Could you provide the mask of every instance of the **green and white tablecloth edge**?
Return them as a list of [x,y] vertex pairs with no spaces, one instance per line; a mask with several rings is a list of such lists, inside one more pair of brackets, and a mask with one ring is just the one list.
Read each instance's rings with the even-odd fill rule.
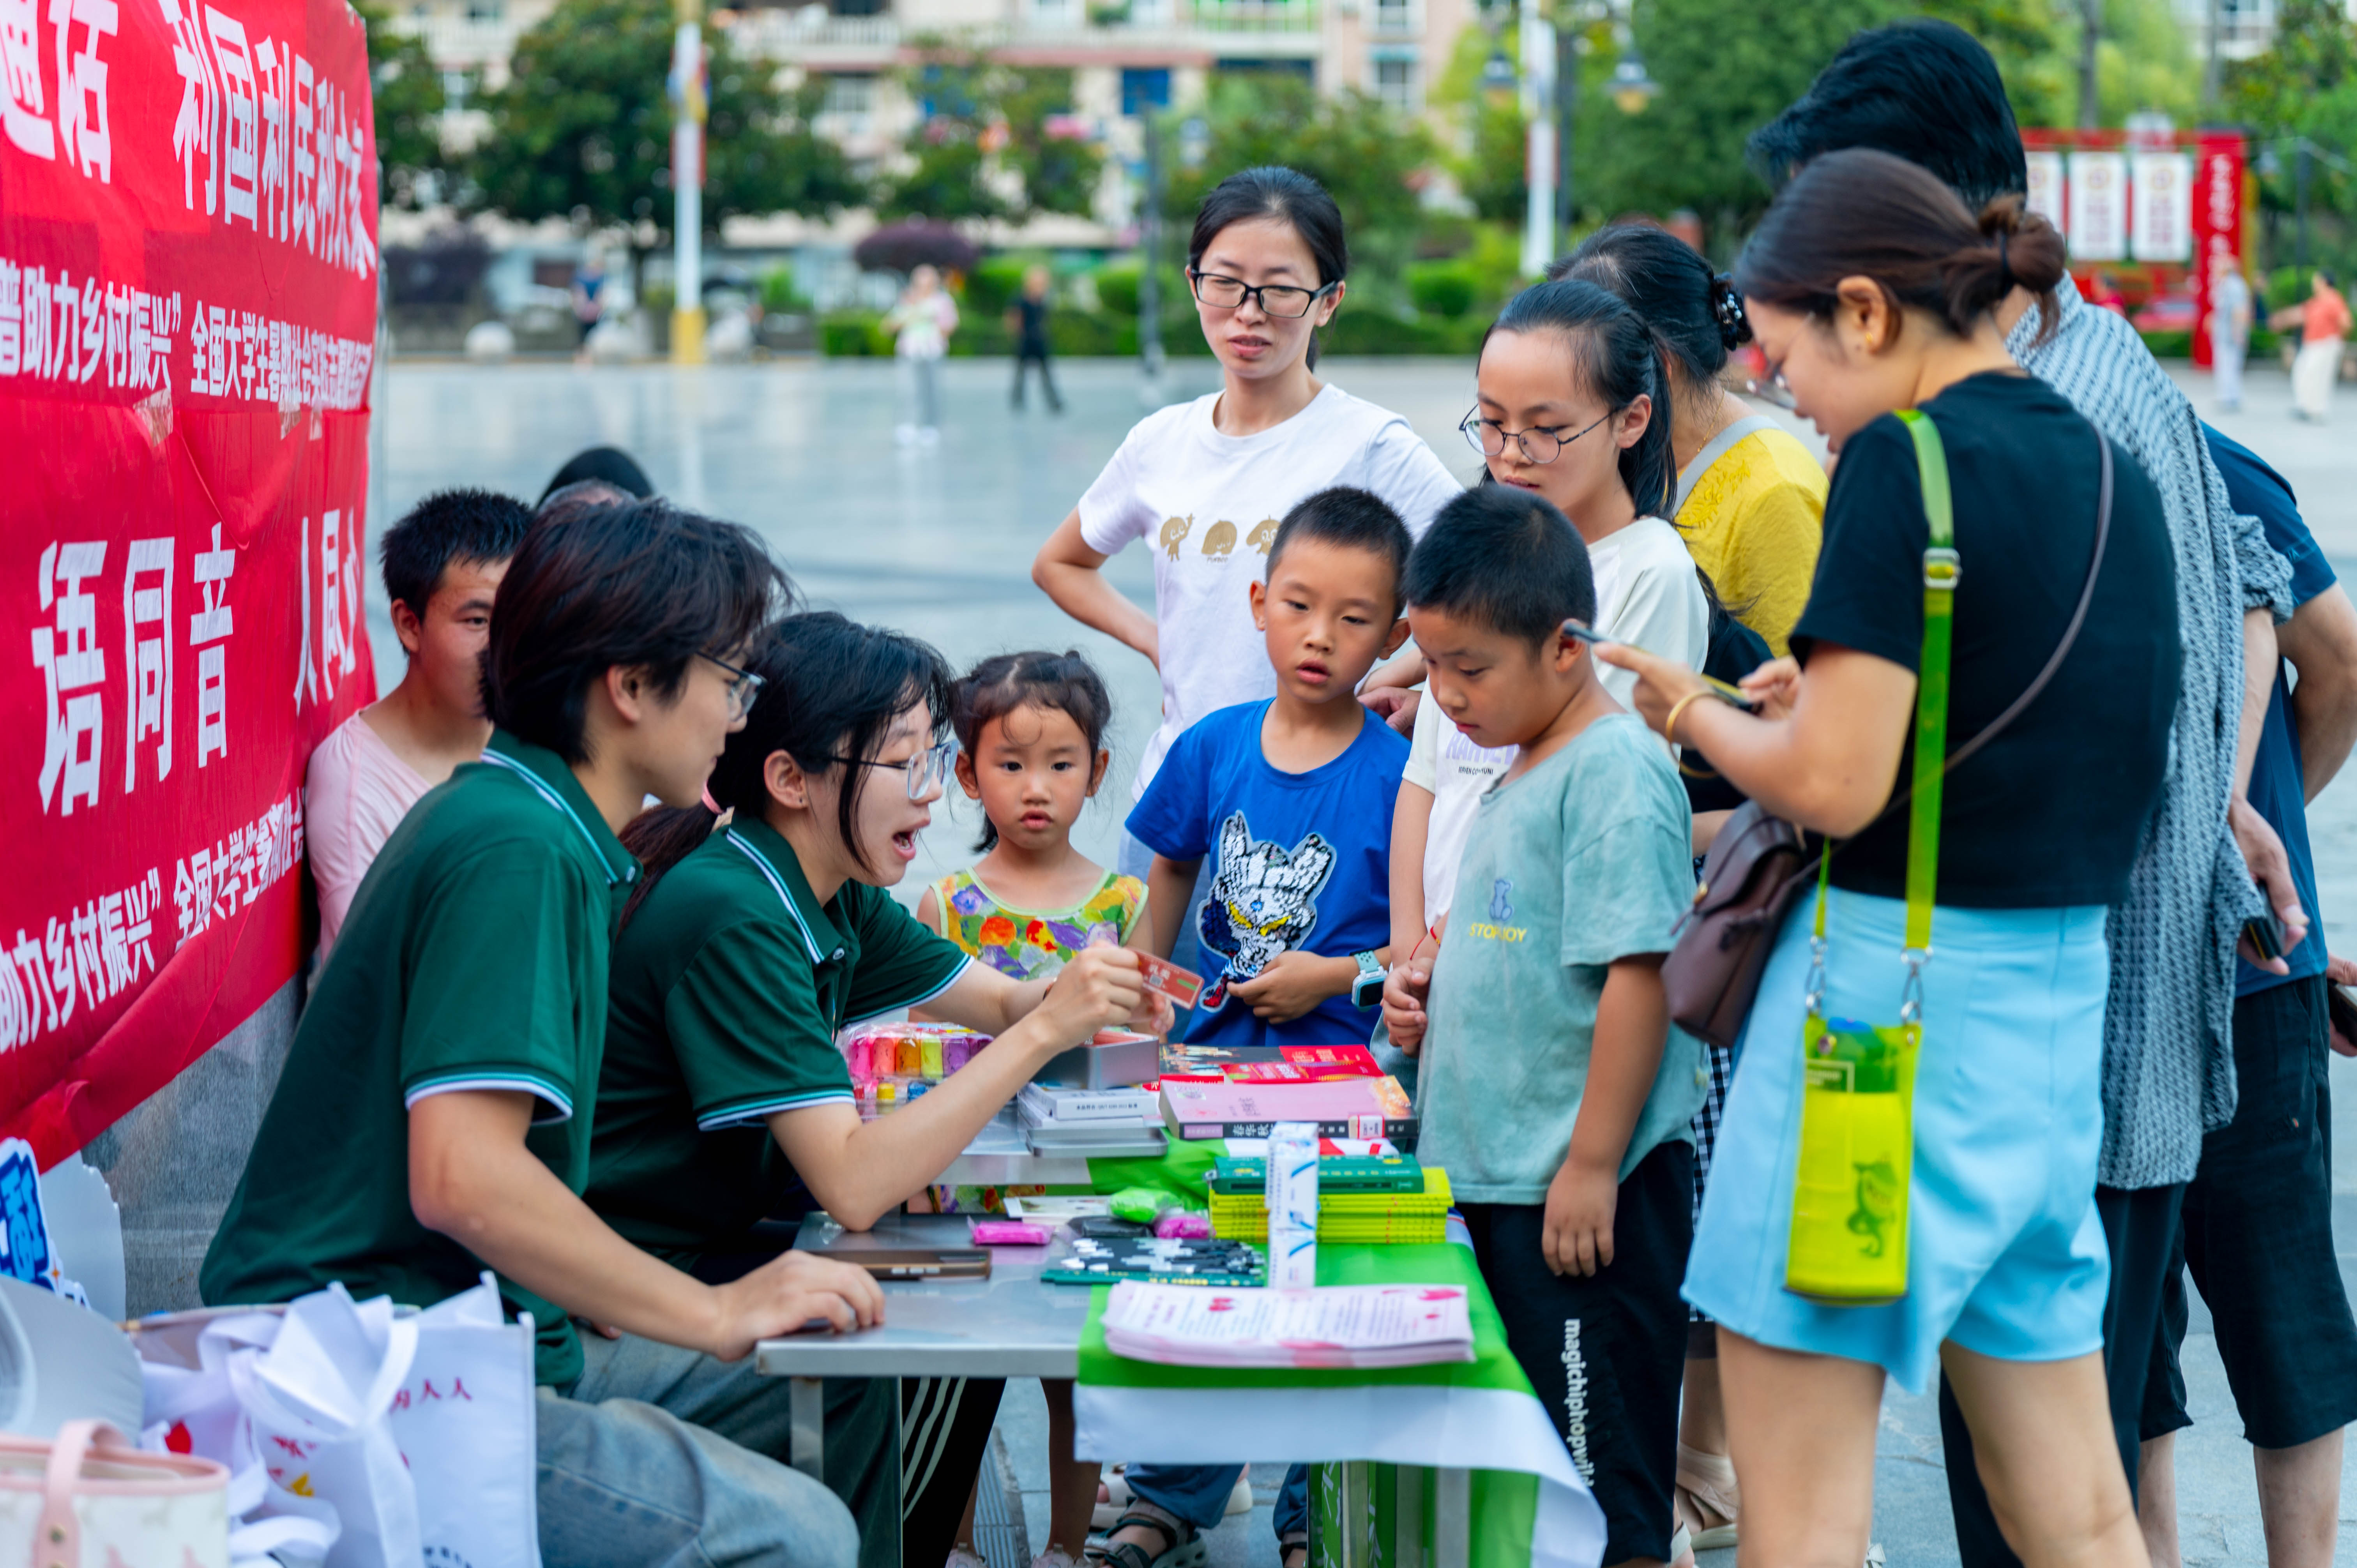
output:
[[[1074,1402],[1078,1457],[1180,1464],[1371,1462],[1477,1472],[1472,1563],[1529,1562],[1535,1568],[1598,1568],[1605,1543],[1601,1511],[1505,1343],[1502,1325],[1469,1251],[1458,1245],[1320,1247],[1320,1284],[1415,1283],[1466,1286],[1477,1348],[1474,1362],[1367,1370],[1237,1369],[1178,1367],[1126,1359],[1105,1348],[1102,1321],[1109,1287],[1097,1288],[1081,1348]],[[1091,1161],[1092,1186],[1100,1192],[1135,1184],[1166,1188],[1196,1206],[1203,1202],[1201,1178],[1223,1144],[1175,1143],[1162,1160]]]

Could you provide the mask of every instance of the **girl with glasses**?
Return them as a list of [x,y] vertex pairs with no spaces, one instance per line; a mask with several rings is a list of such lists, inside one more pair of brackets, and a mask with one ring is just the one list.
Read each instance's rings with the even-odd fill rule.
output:
[[[1188,246],[1188,277],[1205,338],[1223,372],[1220,391],[1152,413],[1137,425],[1036,557],[1033,578],[1073,618],[1114,637],[1157,664],[1163,693],[1160,725],[1146,746],[1133,792],[1142,796],[1174,739],[1212,711],[1274,697],[1276,680],[1252,618],[1250,588],[1262,578],[1279,520],[1306,497],[1336,486],[1360,487],[1384,499],[1416,534],[1461,486],[1403,418],[1317,378],[1318,334],[1344,302],[1349,255],[1341,216],[1331,196],[1314,180],[1291,169],[1258,166],[1223,179],[1202,202]],[[1109,557],[1141,541],[1153,552],[1157,594],[1151,614],[1106,583],[1102,569]],[[1200,969],[1189,911],[1170,908],[1156,918],[1183,922],[1173,961]],[[1117,870],[1143,877],[1152,854],[1125,833]]]
[[[1117,947],[1077,952],[1056,977],[1026,983],[994,970],[913,918],[893,897],[942,790],[952,676],[930,646],[824,612],[791,616],[760,634],[742,661],[758,694],[710,774],[706,805],[647,811],[623,836],[646,870],[616,940],[587,1198],[624,1238],[715,1282],[750,1271],[791,1242],[762,1223],[807,1202],[861,1230],[928,1187],[1050,1057],[1136,1015],[1152,1024],[1134,952]],[[832,1385],[826,1477],[864,1500],[863,1480],[879,1463],[933,1478],[906,1502],[905,1560],[937,1563],[946,1560],[997,1407],[999,1384],[909,1380],[903,1429],[916,1454],[887,1453],[888,1424],[856,1384]],[[863,1122],[835,1036],[846,1025],[920,1004],[931,1015],[996,1036],[964,1067],[892,1115]],[[734,814],[717,832],[716,806]],[[865,1531],[896,1527],[869,1518]]]

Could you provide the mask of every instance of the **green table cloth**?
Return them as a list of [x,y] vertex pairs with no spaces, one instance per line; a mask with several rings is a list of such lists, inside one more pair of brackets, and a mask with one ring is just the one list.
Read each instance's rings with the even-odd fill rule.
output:
[[1311,1504],[1322,1543],[1351,1534],[1373,1545],[1382,1563],[1419,1562],[1490,1568],[1597,1568],[1605,1543],[1601,1513],[1505,1343],[1501,1323],[1469,1249],[1455,1244],[1319,1246],[1319,1284],[1430,1283],[1466,1288],[1477,1353],[1472,1362],[1361,1370],[1229,1369],[1171,1366],[1125,1359],[1106,1349],[1101,1319],[1111,1288],[1097,1286],[1079,1354],[1075,1444],[1080,1456],[1163,1463],[1306,1462],[1315,1466]]

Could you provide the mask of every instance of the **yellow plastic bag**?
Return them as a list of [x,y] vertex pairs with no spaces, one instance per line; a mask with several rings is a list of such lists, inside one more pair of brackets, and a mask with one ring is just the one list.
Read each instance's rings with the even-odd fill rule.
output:
[[1921,1036],[1920,1024],[1878,1026],[1819,1016],[1813,1009],[1804,1027],[1802,1124],[1788,1249],[1786,1289],[1827,1305],[1876,1305],[1902,1298],[1907,1290],[1909,1197],[1911,1186],[1911,1101]]

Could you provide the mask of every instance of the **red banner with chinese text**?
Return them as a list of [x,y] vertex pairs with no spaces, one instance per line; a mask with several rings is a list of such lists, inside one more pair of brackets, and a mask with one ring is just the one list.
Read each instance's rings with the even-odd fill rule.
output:
[[69,1154],[173,1078],[291,979],[300,961],[303,769],[315,742],[374,694],[374,675],[361,620],[368,395],[377,316],[376,169],[363,26],[341,0],[0,0],[0,606],[1,826],[12,872],[0,885],[0,1133],[27,1136],[45,1167]]
[[2241,134],[2203,132],[2199,139],[2193,196],[2193,230],[2196,259],[2192,271],[2195,303],[2192,350],[2194,364],[2204,369],[2212,366],[2213,299],[2217,285],[2225,273],[2243,268],[2244,147]]

